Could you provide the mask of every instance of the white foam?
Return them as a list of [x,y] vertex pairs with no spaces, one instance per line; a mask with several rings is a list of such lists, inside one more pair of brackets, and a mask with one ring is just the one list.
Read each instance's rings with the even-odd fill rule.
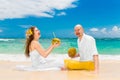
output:
[[[29,62],[30,60],[30,58],[26,58],[24,54],[0,54],[0,60],[6,61],[10,61],[21,62],[25,62],[23,61],[27,62],[25,61]],[[64,59],[68,57],[66,54],[60,55],[62,54],[52,54],[47,57],[50,59],[58,59],[59,60]]]
[[[30,58],[26,58],[24,54],[1,54],[0,52],[0,60],[6,61],[10,61],[21,62],[29,62],[30,60]],[[120,55],[99,55],[99,59],[102,60],[120,60]],[[68,58],[67,54],[51,54],[47,57],[50,59],[56,59],[62,61],[60,60],[64,59]]]
[[24,55],[20,54],[0,54],[0,60],[7,61],[14,61],[19,62],[30,61],[30,58],[26,58]]
[[16,40],[14,39],[2,39],[1,37],[0,41],[7,41]]
[[120,60],[120,55],[99,55],[100,60]]

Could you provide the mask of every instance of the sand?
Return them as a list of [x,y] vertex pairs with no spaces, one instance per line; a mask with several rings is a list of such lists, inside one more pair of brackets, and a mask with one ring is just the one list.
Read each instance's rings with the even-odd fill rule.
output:
[[15,66],[18,65],[30,65],[30,62],[15,62],[11,61],[13,62],[9,61],[0,61],[0,80],[120,80],[120,61],[118,60],[101,60],[100,63],[99,73],[97,73],[93,71],[78,70],[66,71],[20,71],[15,69]]

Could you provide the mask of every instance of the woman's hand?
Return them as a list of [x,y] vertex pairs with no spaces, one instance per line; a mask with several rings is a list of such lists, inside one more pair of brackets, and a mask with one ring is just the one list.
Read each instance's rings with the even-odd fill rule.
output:
[[52,44],[55,49],[57,47],[60,46],[60,43],[55,43],[53,44]]

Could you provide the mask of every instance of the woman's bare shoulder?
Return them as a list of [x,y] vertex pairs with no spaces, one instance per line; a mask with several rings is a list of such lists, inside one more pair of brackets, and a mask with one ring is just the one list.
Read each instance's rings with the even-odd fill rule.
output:
[[31,45],[35,45],[40,43],[38,41],[34,41],[34,39],[31,43]]

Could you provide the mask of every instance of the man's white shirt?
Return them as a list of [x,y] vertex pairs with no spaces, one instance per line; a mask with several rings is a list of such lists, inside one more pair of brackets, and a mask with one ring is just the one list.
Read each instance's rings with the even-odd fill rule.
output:
[[80,56],[80,60],[83,61],[93,61],[93,55],[98,55],[98,51],[97,51],[95,39],[91,36],[84,34],[83,35],[83,36],[81,40],[78,38],[77,42],[78,44],[78,48]]

